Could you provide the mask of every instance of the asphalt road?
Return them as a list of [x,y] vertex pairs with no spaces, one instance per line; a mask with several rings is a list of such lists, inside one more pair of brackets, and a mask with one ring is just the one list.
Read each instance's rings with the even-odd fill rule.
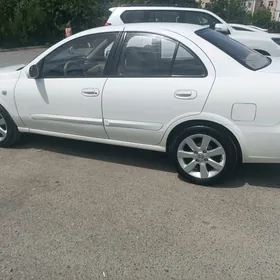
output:
[[0,50],[0,67],[10,66],[11,65],[24,63],[24,64],[28,63],[43,51],[45,50],[43,48],[39,48],[37,49],[32,49],[21,51],[5,52],[1,52]]
[[[218,188],[201,187],[188,184],[180,180],[165,156],[159,153],[39,136],[27,136],[15,149],[0,149],[0,280],[57,279],[113,279],[189,280],[198,279],[222,280],[237,279],[280,279],[280,170],[279,165],[259,165],[245,166],[236,174],[235,179]],[[38,51],[15,53],[0,53],[0,65],[10,61],[20,62]]]

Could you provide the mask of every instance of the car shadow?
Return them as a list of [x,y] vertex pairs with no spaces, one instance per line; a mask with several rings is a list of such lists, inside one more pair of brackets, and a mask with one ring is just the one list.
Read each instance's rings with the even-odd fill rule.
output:
[[244,164],[239,166],[232,176],[231,176],[230,180],[216,187],[227,188],[241,187],[246,184],[253,187],[280,188],[280,164]]
[[107,162],[144,168],[164,171],[167,172],[176,173],[175,168],[170,163],[166,154],[157,152],[130,148],[118,146],[95,143],[68,139],[45,136],[40,135],[26,134],[20,142],[14,149],[37,149],[84,158],[92,159]]
[[[107,162],[144,168],[162,171],[172,173],[176,173],[174,166],[170,162],[166,154],[157,152],[110,145],[79,141],[45,136],[38,135],[26,134],[16,149],[39,149],[57,153]],[[213,186],[213,187],[226,188],[235,188],[242,187],[247,184],[251,186],[259,187],[280,188],[280,164],[243,164],[227,179],[225,183]],[[179,179],[183,180],[179,175]]]

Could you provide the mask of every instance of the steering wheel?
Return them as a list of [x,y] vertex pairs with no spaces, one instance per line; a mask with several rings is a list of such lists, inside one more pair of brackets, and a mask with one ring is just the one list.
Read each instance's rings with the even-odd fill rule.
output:
[[70,67],[74,65],[75,66],[79,66],[76,68],[80,69],[81,65],[80,67],[80,64],[74,61],[69,61],[65,63],[64,68],[63,66],[64,77],[68,77],[68,72]]

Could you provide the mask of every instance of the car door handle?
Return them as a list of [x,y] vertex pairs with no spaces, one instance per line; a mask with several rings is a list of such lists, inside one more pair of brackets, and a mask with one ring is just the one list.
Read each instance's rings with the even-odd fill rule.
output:
[[174,98],[181,99],[189,99],[187,100],[195,99],[197,96],[197,92],[194,90],[177,90],[174,95],[176,97]]
[[98,91],[100,90],[96,89],[86,88],[88,89],[83,89],[82,91],[82,95],[89,97],[94,97],[98,96],[100,92]]

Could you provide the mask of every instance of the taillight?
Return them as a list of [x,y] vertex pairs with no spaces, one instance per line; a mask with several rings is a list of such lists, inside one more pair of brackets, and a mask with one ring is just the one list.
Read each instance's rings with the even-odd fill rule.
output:
[[105,26],[110,26],[112,24],[107,22],[106,21]]

